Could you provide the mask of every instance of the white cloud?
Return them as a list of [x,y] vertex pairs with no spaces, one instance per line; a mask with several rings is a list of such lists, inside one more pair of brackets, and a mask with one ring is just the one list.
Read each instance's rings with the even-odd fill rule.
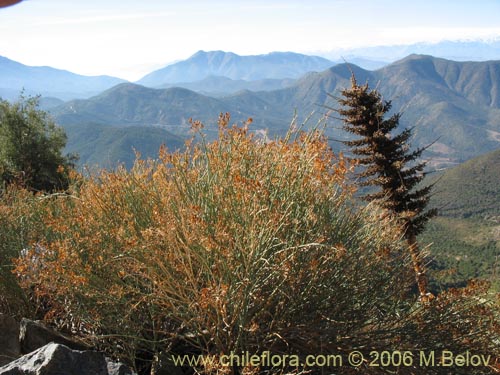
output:
[[64,17],[48,19],[47,18],[41,19],[31,24],[31,26],[50,26],[69,25],[73,26],[77,25],[101,23],[102,24],[108,24],[117,21],[138,20],[142,20],[154,18],[159,18],[176,15],[174,12],[150,12],[152,13],[120,14],[97,15],[80,17]]

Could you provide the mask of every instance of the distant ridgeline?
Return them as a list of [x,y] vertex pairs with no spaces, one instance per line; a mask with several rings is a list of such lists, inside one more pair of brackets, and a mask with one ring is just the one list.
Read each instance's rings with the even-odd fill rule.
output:
[[[423,146],[434,143],[426,155],[434,166],[451,166],[500,147],[500,85],[500,62],[486,62],[470,63],[454,62],[427,56],[410,56],[405,59],[373,72],[364,70],[354,65],[340,64],[321,72],[307,74],[288,87],[276,90],[255,92],[248,90],[216,98],[180,88],[154,89],[131,84],[122,84],[90,99],[69,102],[52,110],[58,122],[66,127],[94,124],[121,126],[156,126],[180,136],[188,135],[188,118],[201,120],[209,127],[214,126],[220,112],[230,112],[234,121],[244,121],[249,117],[253,117],[252,129],[267,129],[270,135],[283,133],[288,127],[295,111],[301,121],[312,112],[316,111],[316,119],[311,119],[310,124],[315,124],[317,118],[326,113],[325,105],[335,105],[334,100],[327,94],[338,95],[340,89],[346,87],[352,70],[361,82],[368,81],[373,87],[378,85],[383,95],[393,99],[394,111],[403,111],[402,126],[415,126],[413,146]],[[327,134],[334,139],[342,139],[346,136],[339,128],[337,121],[332,120]],[[334,142],[333,147],[339,151],[339,144]],[[151,157],[157,150],[151,150]]]
[[[133,149],[140,150],[143,157],[154,157],[162,143],[174,149],[189,135],[189,118],[200,120],[206,125],[208,136],[214,136],[215,123],[220,113],[230,112],[233,122],[241,122],[253,117],[252,130],[266,130],[269,136],[284,133],[296,112],[301,122],[313,111],[317,114],[308,123],[312,126],[327,111],[323,105],[336,106],[335,100],[327,94],[338,96],[341,89],[349,85],[349,77],[353,71],[360,83],[367,82],[393,101],[393,111],[403,112],[401,126],[415,126],[412,147],[432,145],[425,155],[432,167],[452,166],[500,147],[500,61],[458,62],[422,55],[412,55],[374,71],[365,70],[353,64],[338,64],[319,57],[288,53],[275,53],[257,56],[240,56],[219,51],[211,52],[200,51],[188,59],[168,66],[146,76],[137,82],[153,86],[149,88],[110,77],[85,77],[44,67],[28,67],[4,58],[0,59],[0,77],[4,88],[0,88],[0,95],[13,90],[15,82],[32,82],[28,93],[35,91],[51,98],[42,98],[42,107],[49,108],[59,124],[65,127],[69,136],[68,152],[79,152],[81,164],[115,165],[120,161],[130,165],[134,157]],[[61,103],[60,99],[68,99],[68,95],[56,96],[57,92],[46,93],[43,89],[48,87],[80,90],[76,97],[84,98]],[[346,136],[335,119],[330,119],[327,133],[332,139],[343,140]],[[341,150],[340,142],[332,142],[335,151]]]

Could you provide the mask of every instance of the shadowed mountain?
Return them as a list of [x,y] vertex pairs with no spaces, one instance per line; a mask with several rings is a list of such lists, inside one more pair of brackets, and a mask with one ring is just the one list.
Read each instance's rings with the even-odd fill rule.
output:
[[267,79],[297,78],[307,72],[324,70],[335,63],[331,61],[317,56],[310,56],[289,52],[275,52],[265,55],[241,56],[230,52],[216,51],[207,52],[199,51],[188,59],[178,62],[155,71],[140,79],[137,83],[149,87],[158,87],[174,83],[199,81],[211,76],[223,76],[235,80],[245,80],[249,81]]
[[86,98],[99,93],[126,80],[108,76],[85,76],[45,66],[41,67],[35,67],[24,65],[18,62],[0,56],[0,96],[9,100],[15,100],[19,95],[20,91],[24,89],[26,94],[48,96],[64,100],[68,100],[76,98]]

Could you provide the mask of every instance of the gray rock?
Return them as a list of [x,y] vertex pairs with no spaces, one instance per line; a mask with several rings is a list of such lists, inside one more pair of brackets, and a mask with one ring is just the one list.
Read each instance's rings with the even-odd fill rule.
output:
[[50,343],[41,348],[14,361],[7,365],[0,367],[0,375],[133,375],[134,373],[124,365],[120,363],[113,363],[101,353],[94,351],[81,351],[73,350],[63,345],[55,343]]
[[0,367],[20,357],[21,355],[21,350],[19,340],[19,323],[13,318],[4,314],[0,314]]
[[102,353],[91,351],[78,351],[72,350],[66,346],[54,343],[51,343],[43,347],[14,361],[7,365],[0,368],[0,375],[108,375],[106,359]]
[[64,345],[75,350],[87,350],[90,348],[82,343],[77,342],[59,333],[40,322],[23,318],[20,324],[20,334],[19,339],[21,347],[21,354],[27,354],[52,342]]
[[108,358],[106,358],[108,373],[108,375],[134,375],[135,373],[126,365],[120,362],[114,362]]

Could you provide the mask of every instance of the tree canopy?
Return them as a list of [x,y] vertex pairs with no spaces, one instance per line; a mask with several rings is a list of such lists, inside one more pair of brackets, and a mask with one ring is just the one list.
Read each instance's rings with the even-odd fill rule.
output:
[[63,129],[58,127],[46,112],[39,109],[39,97],[32,97],[26,98],[21,96],[19,100],[13,104],[0,99],[0,173],[1,185],[18,183],[33,191],[51,191],[65,189],[68,184],[68,172],[72,168],[75,157],[70,155],[63,155],[63,150],[66,144],[66,135]]

